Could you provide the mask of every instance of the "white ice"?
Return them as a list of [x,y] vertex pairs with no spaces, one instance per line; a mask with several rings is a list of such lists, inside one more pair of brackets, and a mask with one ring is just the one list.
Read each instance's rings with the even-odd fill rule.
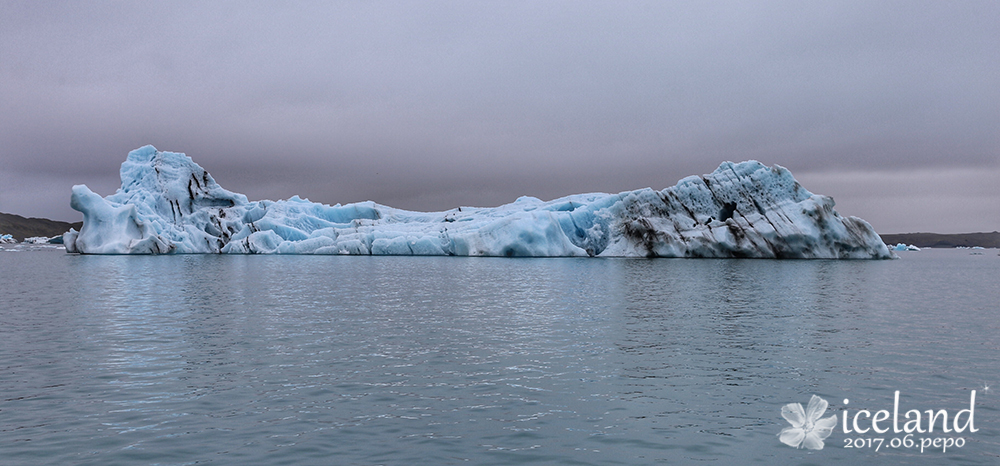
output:
[[35,237],[28,237],[24,239],[23,243],[28,244],[42,245],[43,244],[57,244],[52,242],[60,238],[60,236],[48,237],[40,236]]
[[866,221],[836,214],[832,198],[811,193],[799,185],[789,171],[779,166],[767,167],[757,161],[722,163],[713,174],[683,178],[676,186],[659,191],[648,188],[614,194],[595,193],[574,195],[550,201],[523,196],[510,204],[492,208],[463,207],[441,212],[426,213],[401,210],[369,202],[330,206],[294,196],[288,200],[251,202],[243,195],[222,189],[208,173],[184,154],[158,151],[147,145],[130,153],[120,169],[122,187],[114,194],[103,198],[83,185],[73,186],[71,206],[84,214],[84,225],[79,232],[71,231],[63,236],[67,251],[94,254],[235,253],[510,256],[833,258],[889,258],[893,255]]

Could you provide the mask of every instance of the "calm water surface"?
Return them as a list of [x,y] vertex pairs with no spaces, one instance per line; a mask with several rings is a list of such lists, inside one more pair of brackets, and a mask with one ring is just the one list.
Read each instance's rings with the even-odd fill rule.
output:
[[[650,260],[259,256],[80,256],[47,251],[0,251],[0,461],[4,465],[230,464],[404,464],[997,464],[1000,460],[1000,284],[1000,259],[995,251],[933,250],[903,253],[897,261]],[[860,410],[891,410],[895,390],[901,391],[901,409],[969,409],[970,390],[976,390],[975,433],[946,435],[964,438],[965,446],[944,451],[913,448],[845,448],[845,442],[858,436],[835,429],[823,450],[794,449],[781,443],[776,435],[787,426],[780,407],[818,395],[831,402],[825,416]]]

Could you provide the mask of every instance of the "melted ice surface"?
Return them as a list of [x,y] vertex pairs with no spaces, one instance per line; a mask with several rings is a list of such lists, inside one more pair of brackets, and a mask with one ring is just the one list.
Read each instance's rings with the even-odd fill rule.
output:
[[412,212],[368,202],[330,206],[294,196],[287,200],[249,202],[246,196],[223,189],[214,179],[188,156],[146,146],[131,152],[121,168],[122,187],[114,194],[103,198],[83,185],[73,186],[71,206],[84,214],[84,226],[63,236],[67,251],[94,254],[235,253],[515,256],[830,258],[891,258],[892,254],[867,221],[837,215],[832,198],[811,193],[798,184],[790,172],[779,166],[767,167],[756,161],[722,163],[711,175],[685,177],[675,186],[657,192],[649,188],[615,194],[596,193],[572,195],[547,202],[525,196],[510,204],[492,208],[458,208],[442,212]]

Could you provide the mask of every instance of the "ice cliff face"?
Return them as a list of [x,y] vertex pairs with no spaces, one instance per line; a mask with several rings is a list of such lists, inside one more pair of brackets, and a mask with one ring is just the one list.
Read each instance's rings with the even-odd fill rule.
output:
[[893,255],[866,221],[836,214],[832,198],[808,192],[797,183],[790,172],[779,166],[767,167],[758,162],[724,163],[712,174],[685,178],[675,186],[658,192],[649,188],[617,194],[598,193],[574,195],[546,202],[525,196],[508,205],[492,208],[459,208],[443,212],[423,213],[396,209],[369,202],[330,206],[294,197],[287,200],[249,202],[245,196],[222,189],[204,169],[183,154],[157,151],[150,145],[131,152],[121,168],[122,187],[114,194],[103,199],[83,185],[73,186],[71,206],[85,215],[81,232],[72,231],[63,236],[67,251],[94,254],[239,253],[504,256],[703,257],[798,258],[889,258]]

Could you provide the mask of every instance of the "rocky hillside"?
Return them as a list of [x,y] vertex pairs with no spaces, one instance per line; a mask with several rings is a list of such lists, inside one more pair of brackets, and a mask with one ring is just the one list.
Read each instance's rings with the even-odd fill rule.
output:
[[40,218],[27,218],[17,215],[12,214],[0,213],[0,234],[10,234],[19,242],[24,240],[24,238],[40,236],[51,237],[61,235],[71,228],[80,229],[83,222],[70,223]]

